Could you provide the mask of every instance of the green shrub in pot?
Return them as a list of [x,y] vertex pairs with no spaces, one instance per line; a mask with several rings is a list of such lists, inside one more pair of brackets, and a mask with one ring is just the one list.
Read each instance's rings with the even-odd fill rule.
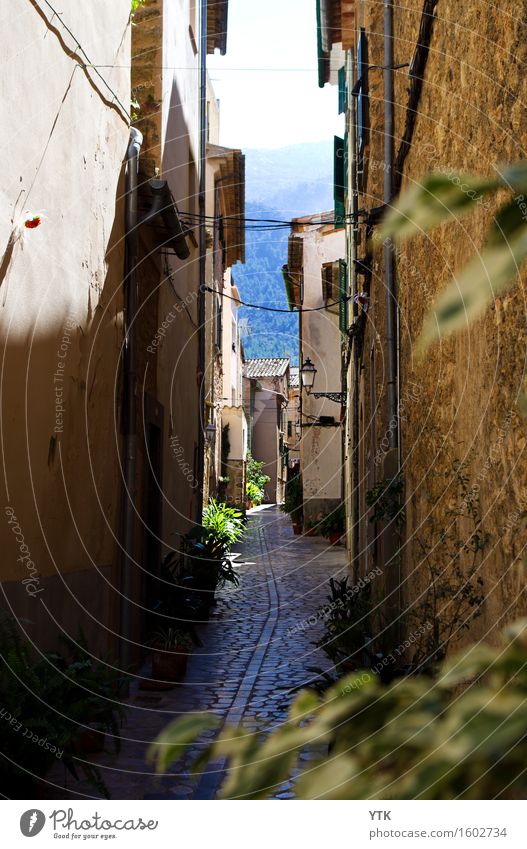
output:
[[344,505],[342,504],[326,515],[319,523],[317,527],[319,534],[333,541],[339,539],[343,534],[345,530],[345,516]]
[[302,524],[303,518],[303,488],[301,475],[297,474],[286,483],[286,490],[284,503],[280,505],[280,509],[284,512],[289,514],[294,525],[298,525]]
[[161,629],[155,633],[149,642],[152,648],[152,678],[170,682],[178,682],[183,680],[186,670],[189,655],[193,646],[193,640],[188,632],[178,627],[171,626]]

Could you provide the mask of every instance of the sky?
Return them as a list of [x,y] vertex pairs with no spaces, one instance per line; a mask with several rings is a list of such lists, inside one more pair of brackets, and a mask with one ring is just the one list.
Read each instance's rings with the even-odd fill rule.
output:
[[229,0],[227,54],[223,57],[218,54],[208,57],[209,71],[216,94],[220,101],[220,142],[223,146],[238,148],[276,148],[298,143],[323,141],[343,132],[342,117],[337,115],[338,94],[335,86],[318,87],[315,0]]

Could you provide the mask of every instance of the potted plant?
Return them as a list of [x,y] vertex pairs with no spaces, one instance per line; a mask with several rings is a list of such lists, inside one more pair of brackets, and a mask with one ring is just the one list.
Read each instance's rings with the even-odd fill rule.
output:
[[371,585],[367,584],[360,588],[351,584],[349,575],[341,579],[329,579],[330,594],[326,597],[329,603],[320,609],[324,616],[325,630],[323,636],[314,643],[326,653],[340,673],[362,667],[369,658],[369,649],[371,642],[369,630],[369,620],[372,607],[371,598]]
[[258,506],[262,502],[264,493],[254,482],[248,481],[246,485],[247,509],[250,509],[254,506]]
[[[0,651],[6,662],[0,670],[0,685],[3,695],[4,722],[0,726],[0,744],[5,757],[0,765],[0,782],[9,787],[11,799],[38,798],[44,787],[37,786],[58,758],[76,781],[82,774],[105,799],[109,795],[97,766],[88,759],[78,755],[94,747],[95,737],[100,748],[106,734],[110,735],[115,748],[119,750],[121,723],[125,712],[118,695],[124,676],[109,663],[96,657],[88,647],[82,634],[74,641],[64,638],[65,653],[48,652],[36,659],[30,655],[27,644],[20,638],[17,622],[0,614]],[[7,714],[12,722],[4,721]]]
[[185,675],[189,656],[193,644],[189,633],[178,627],[169,627],[162,629],[153,636],[150,642],[152,649],[152,678],[160,683],[169,682],[177,683],[182,681]]
[[210,607],[214,602],[214,596],[216,589],[230,583],[237,586],[240,582],[228,556],[234,544],[240,540],[246,530],[243,514],[238,510],[211,498],[203,513],[203,523],[187,534],[184,541],[186,558],[189,565],[188,575],[196,590],[201,594],[203,603]]
[[305,524],[305,530],[306,536],[313,537],[318,535],[318,523],[311,520]]
[[[159,580],[159,595],[151,604],[152,620],[159,622],[159,616],[169,617],[175,622],[204,622],[209,618],[211,608],[214,603],[216,589],[228,583],[238,586],[238,577],[228,555],[232,547],[241,537],[245,530],[244,516],[240,511],[212,498],[203,512],[203,524],[195,527],[182,538],[180,551],[171,550],[162,562]],[[199,645],[195,633],[192,638]]]
[[286,483],[286,494],[284,502],[280,507],[281,510],[289,514],[291,518],[294,533],[299,535],[302,531],[303,523],[303,491],[301,474],[297,474]]
[[319,533],[328,539],[332,545],[339,545],[345,530],[345,518],[344,505],[340,504],[339,507],[327,514],[320,523],[319,528]]

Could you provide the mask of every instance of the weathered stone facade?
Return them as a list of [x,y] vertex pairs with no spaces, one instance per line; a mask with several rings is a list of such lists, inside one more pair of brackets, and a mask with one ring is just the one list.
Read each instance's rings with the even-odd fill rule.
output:
[[[453,276],[482,245],[497,204],[492,199],[478,205],[473,215],[400,245],[395,253],[400,314],[400,379],[401,453],[407,518],[402,551],[403,606],[420,603],[419,595],[428,582],[428,551],[441,549],[441,534],[447,531],[470,546],[474,528],[467,513],[474,502],[481,535],[488,535],[488,542],[477,558],[477,576],[484,578],[482,614],[470,627],[470,638],[488,636],[525,610],[522,556],[526,541],[527,510],[526,425],[515,404],[523,381],[527,337],[525,315],[525,270],[510,293],[496,299],[482,319],[465,331],[432,347],[421,362],[414,357],[414,344],[431,303]],[[501,162],[522,158],[527,128],[527,116],[524,105],[527,87],[522,70],[526,51],[523,22],[527,4],[507,2],[498,8],[485,3],[466,7],[450,0],[439,0],[411,147],[404,165],[403,191],[431,170],[491,175]],[[391,425],[387,409],[386,388],[385,278],[382,245],[373,249],[371,294],[361,369],[359,406],[361,442],[358,475],[361,482],[361,534],[362,568],[367,569],[370,558],[378,557],[384,541],[369,520],[366,492],[383,478]],[[369,70],[370,135],[366,156],[366,182],[359,202],[370,209],[383,204],[384,154],[383,148],[384,96],[382,72]],[[413,1],[395,8],[395,65],[412,62],[424,3]],[[358,3],[368,35],[368,63],[383,65],[382,4]],[[408,69],[403,67],[395,72],[395,150],[396,154],[407,123]],[[448,575],[453,563],[445,545],[439,558]],[[462,462],[466,491],[459,487],[456,467]],[[366,254],[366,231],[361,227],[360,255]],[[473,556],[465,550],[461,560],[469,569]]]

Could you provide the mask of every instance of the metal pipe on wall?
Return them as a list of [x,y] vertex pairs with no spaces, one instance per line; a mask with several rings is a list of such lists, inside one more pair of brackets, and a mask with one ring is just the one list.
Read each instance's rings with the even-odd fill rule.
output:
[[[348,56],[348,132],[350,156],[350,166],[348,170],[348,198],[351,198],[351,205],[348,201],[348,213],[352,212],[352,218],[347,221],[348,268],[352,278],[353,316],[356,321],[358,314],[358,308],[355,298],[358,291],[356,263],[358,254],[357,245],[358,233],[357,218],[358,206],[356,128],[356,99],[352,94],[356,81],[354,57],[350,50]],[[360,537],[359,533],[360,513],[359,467],[358,463],[359,445],[359,353],[357,349],[358,340],[354,339],[352,343],[351,374],[352,372],[353,400],[351,414],[352,418],[350,435],[351,461],[351,556],[354,579],[358,580],[360,571],[359,558]]]
[[[388,237],[384,242],[386,313],[387,371],[388,406],[388,419],[390,423],[390,448],[398,448],[399,437],[398,390],[397,295],[395,276],[395,257],[394,244]],[[393,198],[394,131],[394,67],[393,0],[384,0],[384,130],[384,204],[390,204]]]
[[[384,239],[384,251],[386,306],[386,333],[388,389],[388,413],[390,450],[386,456],[383,469],[384,477],[394,478],[400,471],[399,374],[398,303],[395,268],[395,249],[392,239]],[[394,139],[395,130],[394,107],[394,8],[392,0],[384,0],[384,172],[384,204],[389,205],[393,201],[395,148]],[[386,590],[392,618],[391,626],[385,632],[393,645],[401,639],[402,588],[402,568],[400,552],[401,539],[392,521],[384,528],[383,537],[384,565],[387,569]]]
[[122,414],[124,439],[121,547],[120,606],[120,660],[122,669],[130,668],[132,571],[131,566],[134,562],[134,532],[137,440],[136,356],[133,327],[138,305],[137,282],[138,240],[138,183],[139,159],[143,136],[137,129],[131,128],[126,160],[125,217],[125,264],[123,285],[124,317],[123,390],[123,401]]
[[198,432],[197,477],[199,484],[197,489],[196,522],[201,525],[203,505],[205,433],[205,330],[206,308],[206,188],[207,102],[207,0],[201,0],[200,13],[199,85],[200,108],[199,113],[199,159],[200,163],[199,180],[199,280],[198,303],[198,389],[199,393],[198,406]]

